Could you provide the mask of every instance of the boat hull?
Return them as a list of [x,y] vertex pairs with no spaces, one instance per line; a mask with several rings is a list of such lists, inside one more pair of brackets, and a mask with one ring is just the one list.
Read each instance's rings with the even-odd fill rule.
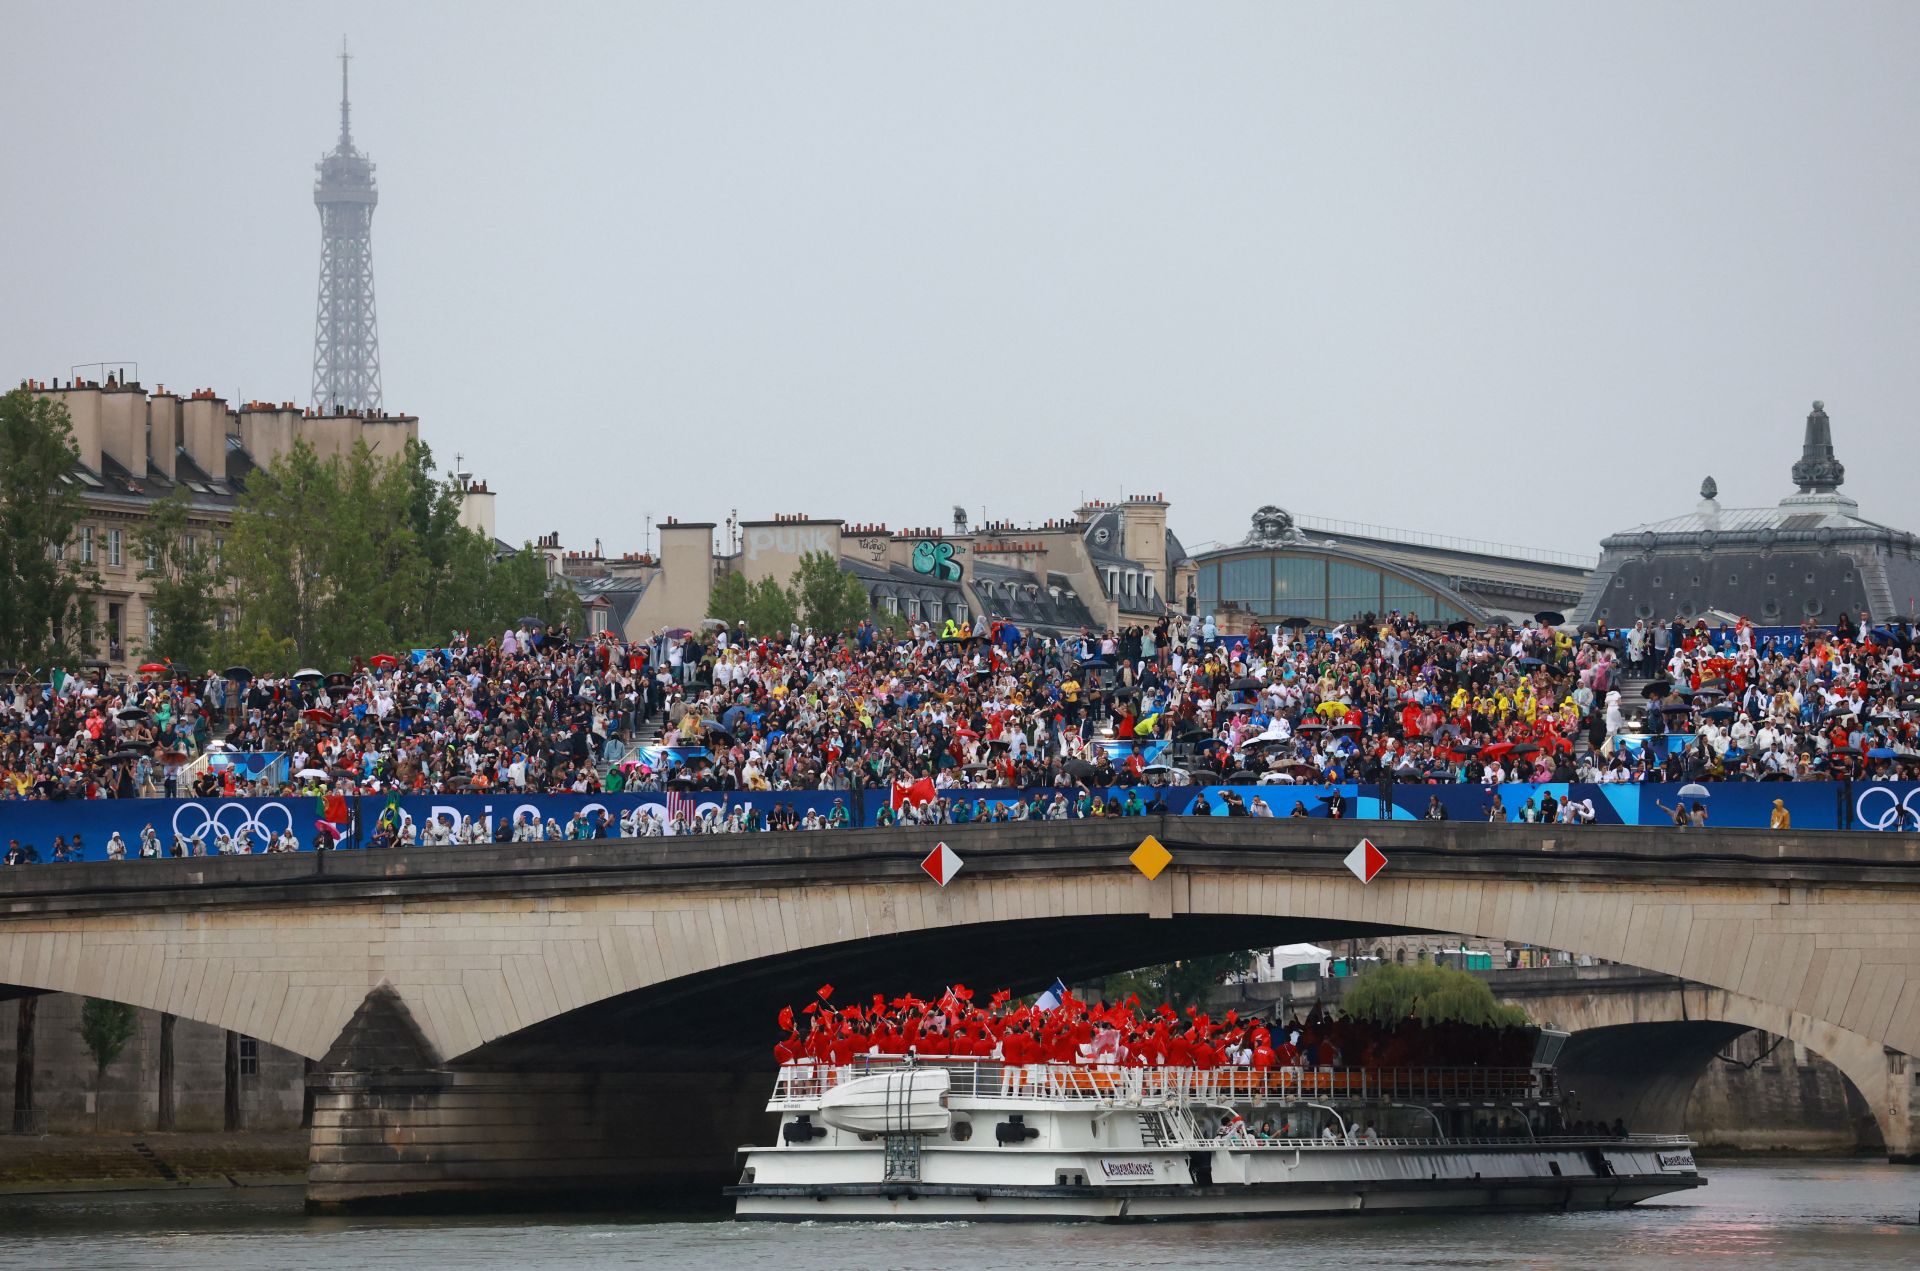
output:
[[1115,1187],[1082,1185],[1026,1186],[915,1183],[849,1184],[745,1184],[727,1188],[739,1219],[777,1221],[1148,1221],[1325,1216],[1364,1213],[1565,1211],[1616,1208],[1704,1185],[1700,1177],[1663,1174],[1596,1178],[1352,1181]]

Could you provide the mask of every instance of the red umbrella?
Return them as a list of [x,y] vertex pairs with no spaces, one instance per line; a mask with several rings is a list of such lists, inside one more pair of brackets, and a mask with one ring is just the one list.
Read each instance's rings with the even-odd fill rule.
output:
[[302,713],[303,718],[319,724],[329,724],[335,721],[334,715],[323,708],[307,708]]
[[1503,756],[1512,751],[1514,747],[1513,743],[1502,741],[1485,746],[1479,752],[1480,758],[1495,758]]
[[394,655],[383,653],[372,655],[369,661],[370,665],[380,670],[389,670],[398,666],[398,659]]
[[148,662],[140,665],[137,669],[139,674],[163,674],[172,669],[165,664],[156,662]]

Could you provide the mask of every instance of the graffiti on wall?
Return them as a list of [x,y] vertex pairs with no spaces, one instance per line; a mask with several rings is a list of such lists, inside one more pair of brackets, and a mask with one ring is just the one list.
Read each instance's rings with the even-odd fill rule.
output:
[[765,556],[798,556],[810,553],[832,553],[834,549],[830,530],[825,527],[775,525],[747,527],[744,536],[744,549],[747,560],[753,561]]
[[931,540],[924,539],[915,542],[912,549],[911,561],[913,572],[929,576],[939,582],[958,583],[962,576],[962,567],[957,558],[961,550],[954,544],[941,540]]

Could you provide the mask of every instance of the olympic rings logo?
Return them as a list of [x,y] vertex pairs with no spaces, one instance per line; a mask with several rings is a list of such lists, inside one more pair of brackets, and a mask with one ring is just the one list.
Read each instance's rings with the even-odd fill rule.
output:
[[290,832],[293,826],[293,814],[285,804],[277,802],[265,804],[251,810],[241,802],[225,802],[210,810],[196,800],[181,805],[174,813],[172,827],[175,834],[188,840],[199,839],[203,842],[212,842],[223,829],[237,841],[248,841],[243,835],[262,843],[271,843],[277,835],[271,825],[277,813],[281,823],[279,833]]
[[1864,790],[1856,800],[1855,815],[1864,829],[1879,831],[1895,830],[1907,826],[1920,827],[1920,809],[1916,809],[1913,801],[1920,792],[1920,787],[1910,790],[1903,799],[1893,788],[1883,785],[1874,785]]

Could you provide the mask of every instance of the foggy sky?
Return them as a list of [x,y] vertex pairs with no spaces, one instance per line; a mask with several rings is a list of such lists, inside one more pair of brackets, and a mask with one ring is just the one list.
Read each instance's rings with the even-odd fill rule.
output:
[[374,248],[386,406],[416,414],[443,467],[458,453],[498,491],[502,538],[559,530],[568,546],[642,547],[645,516],[713,520],[797,512],[910,525],[945,523],[951,504],[1025,522],[1066,513],[1079,499],[1163,490],[1187,545],[1241,536],[1256,505],[1587,553],[1605,532],[1690,509],[1710,472],[1729,507],[1779,499],[1811,400],[1824,399],[1862,513],[1910,529],[1920,402],[1920,7],[1910,3],[1464,4],[113,4],[0,2],[8,65],[0,80],[1,383],[102,359],[138,360],[146,384],[307,401],[319,241],[312,166],[337,133],[338,42],[352,40],[355,139],[379,165]]

